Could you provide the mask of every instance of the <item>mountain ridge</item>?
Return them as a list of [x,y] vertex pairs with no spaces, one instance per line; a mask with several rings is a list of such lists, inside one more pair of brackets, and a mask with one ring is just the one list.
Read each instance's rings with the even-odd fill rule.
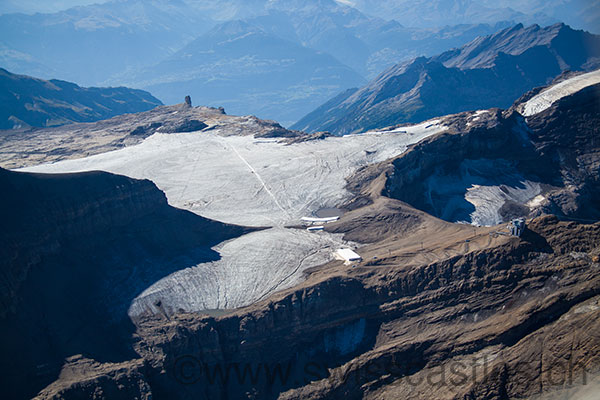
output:
[[[168,205],[166,196],[150,180],[140,180],[99,171],[76,174],[33,174],[10,171],[0,168],[0,184],[5,192],[0,201],[3,225],[0,234],[3,243],[0,262],[2,294],[0,298],[0,347],[2,354],[2,393],[7,398],[31,398],[59,375],[64,358],[76,354],[93,354],[96,359],[119,361],[128,359],[133,355],[130,348],[134,329],[127,314],[131,297],[143,290],[146,285],[181,268],[184,263],[214,260],[220,257],[211,247],[223,241],[240,236],[255,229],[219,223]],[[40,318],[30,318],[34,313]]]
[[31,127],[44,127],[62,125],[74,122],[90,122],[108,118],[125,113],[134,113],[148,110],[163,104],[146,91],[124,87],[110,88],[84,88],[73,83],[60,80],[44,80],[24,75],[13,74],[0,67],[0,100],[4,104],[0,113],[0,129],[19,129]]
[[[484,24],[471,24],[433,28],[407,28],[398,23],[366,15],[358,10],[329,1],[265,1],[243,2],[235,0],[225,2],[205,1],[196,2],[156,0],[149,2],[128,0],[75,8],[52,14],[0,15],[0,63],[7,69],[34,76],[58,78],[89,86],[126,86],[149,90],[165,103],[174,103],[187,93],[204,105],[223,106],[236,114],[255,114],[262,118],[277,120],[288,126],[341,90],[363,84],[384,69],[400,61],[419,55],[432,55],[467,42],[480,35],[489,34],[507,25],[503,22]],[[248,42],[234,53],[219,58],[208,52],[226,51],[225,46],[215,42],[213,48],[198,46],[198,41],[208,40],[211,34],[220,34],[223,41],[230,39],[226,31],[218,32],[219,26],[243,19],[248,34],[260,27],[265,33],[260,41]],[[260,66],[263,72],[241,82],[235,79],[240,69],[255,69]],[[187,61],[186,54],[196,62],[186,68],[163,69],[164,65],[172,65],[174,60]],[[287,50],[261,57],[277,41],[287,41]],[[276,75],[281,87],[274,89],[269,75]],[[195,39],[198,52],[194,54],[187,48]],[[286,70],[280,68],[283,62],[289,64],[298,61]],[[236,90],[243,85],[242,94],[236,99]]]
[[[487,37],[476,39],[459,49],[449,51],[435,57],[427,58],[421,57],[391,67],[365,86],[355,91],[338,96],[335,101],[331,100],[294,124],[291,128],[309,131],[326,130],[336,134],[344,134],[363,131],[403,123],[416,123],[436,116],[471,110],[510,106],[521,94],[537,86],[546,84],[567,69],[580,70],[591,70],[598,64],[600,53],[600,36],[592,35],[582,31],[576,31],[561,23],[544,28],[534,26],[526,28],[519,24]],[[522,45],[523,37],[528,38],[528,44]]]

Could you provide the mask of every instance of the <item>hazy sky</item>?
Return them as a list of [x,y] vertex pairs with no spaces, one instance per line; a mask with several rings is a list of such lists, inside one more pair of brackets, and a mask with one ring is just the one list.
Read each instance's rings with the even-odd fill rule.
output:
[[96,3],[103,3],[109,0],[57,0],[53,1],[39,0],[0,0],[0,14],[15,12],[33,13],[38,12],[53,12],[63,10],[74,6],[91,4]]

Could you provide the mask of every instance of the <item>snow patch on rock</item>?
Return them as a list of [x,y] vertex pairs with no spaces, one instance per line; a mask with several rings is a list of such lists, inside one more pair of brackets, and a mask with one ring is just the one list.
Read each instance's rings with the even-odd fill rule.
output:
[[[480,226],[490,226],[504,222],[500,211],[507,201],[525,205],[541,193],[541,187],[539,183],[527,180],[518,172],[510,162],[503,160],[495,160],[481,159],[479,160],[464,160],[456,172],[450,175],[439,171],[424,182],[426,193],[427,202],[432,209],[434,214],[447,221],[471,223]],[[487,178],[494,175],[494,179]]]

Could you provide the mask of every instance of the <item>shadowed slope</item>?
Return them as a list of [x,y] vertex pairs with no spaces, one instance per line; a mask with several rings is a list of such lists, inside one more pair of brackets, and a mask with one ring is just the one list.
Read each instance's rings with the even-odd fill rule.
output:
[[202,262],[218,259],[218,254],[209,247],[249,231],[244,228],[215,222],[169,206],[164,195],[153,183],[100,172],[58,175],[16,173],[0,169],[0,185],[5,193],[0,200],[2,227],[0,231],[1,251],[0,345],[3,358],[1,370],[3,393],[9,397],[31,396],[55,378],[65,358],[75,354],[86,354],[104,361],[130,358],[132,325],[127,316],[127,310],[133,298],[154,282],[175,271]]

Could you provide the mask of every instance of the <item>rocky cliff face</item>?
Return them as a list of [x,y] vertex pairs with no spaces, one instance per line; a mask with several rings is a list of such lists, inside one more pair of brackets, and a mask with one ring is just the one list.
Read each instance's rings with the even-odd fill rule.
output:
[[527,124],[530,128],[532,141],[535,145],[537,152],[546,160],[553,160],[545,164],[545,169],[551,165],[560,170],[563,186],[561,190],[551,193],[545,206],[545,211],[553,213],[571,214],[576,217],[587,218],[598,218],[600,211],[598,207],[598,201],[600,193],[600,168],[599,151],[600,135],[598,110],[600,109],[600,84],[589,87],[574,95],[563,98],[546,110],[527,118]]
[[92,173],[69,176],[51,176],[21,174],[1,169],[0,173],[6,194],[3,198],[3,223],[2,238],[5,264],[5,270],[14,274],[3,281],[4,287],[2,294],[2,316],[15,311],[17,295],[22,282],[26,280],[31,266],[39,261],[46,255],[60,251],[61,243],[83,238],[104,235],[106,231],[126,226],[136,219],[146,217],[166,206],[166,197],[149,181],[138,181],[108,174]]
[[461,114],[446,118],[446,124],[450,126],[449,131],[423,140],[394,161],[384,191],[387,195],[409,203],[416,207],[446,220],[493,224],[502,222],[514,217],[551,213],[586,219],[597,219],[600,214],[598,208],[598,141],[600,137],[597,128],[600,103],[600,85],[593,85],[573,95],[563,98],[541,113],[525,118],[512,108],[506,111],[496,109],[482,112]]
[[[227,317],[215,318],[180,315],[171,320],[146,320],[139,329],[136,350],[146,362],[142,395],[157,398],[205,399],[214,398],[357,399],[406,397],[496,399],[545,393],[569,377],[577,385],[600,364],[597,355],[598,340],[593,331],[599,320],[598,307],[600,288],[598,265],[600,226],[561,222],[550,217],[534,220],[524,238],[511,240],[496,248],[469,253],[439,262],[407,268],[384,259],[375,267],[349,271],[347,275],[318,279]],[[111,375],[103,374],[87,384],[58,382],[40,394],[41,399],[90,393],[98,388],[113,385]],[[140,370],[138,361],[131,361],[127,369],[129,376]],[[434,384],[428,381],[433,376],[444,381]],[[442,369],[448,373],[447,379],[438,377]]]
[[27,174],[0,169],[0,182],[4,194],[0,202],[2,212],[0,282],[2,293],[0,300],[0,345],[3,356],[1,382],[9,398],[31,396],[56,378],[65,357],[81,353],[106,361],[131,358],[130,336],[133,326],[126,315],[132,299],[153,282],[194,262],[217,259],[219,255],[209,248],[222,241],[247,232],[243,228],[221,224],[168,206],[165,195],[150,181],[142,181],[100,172],[60,175]]

